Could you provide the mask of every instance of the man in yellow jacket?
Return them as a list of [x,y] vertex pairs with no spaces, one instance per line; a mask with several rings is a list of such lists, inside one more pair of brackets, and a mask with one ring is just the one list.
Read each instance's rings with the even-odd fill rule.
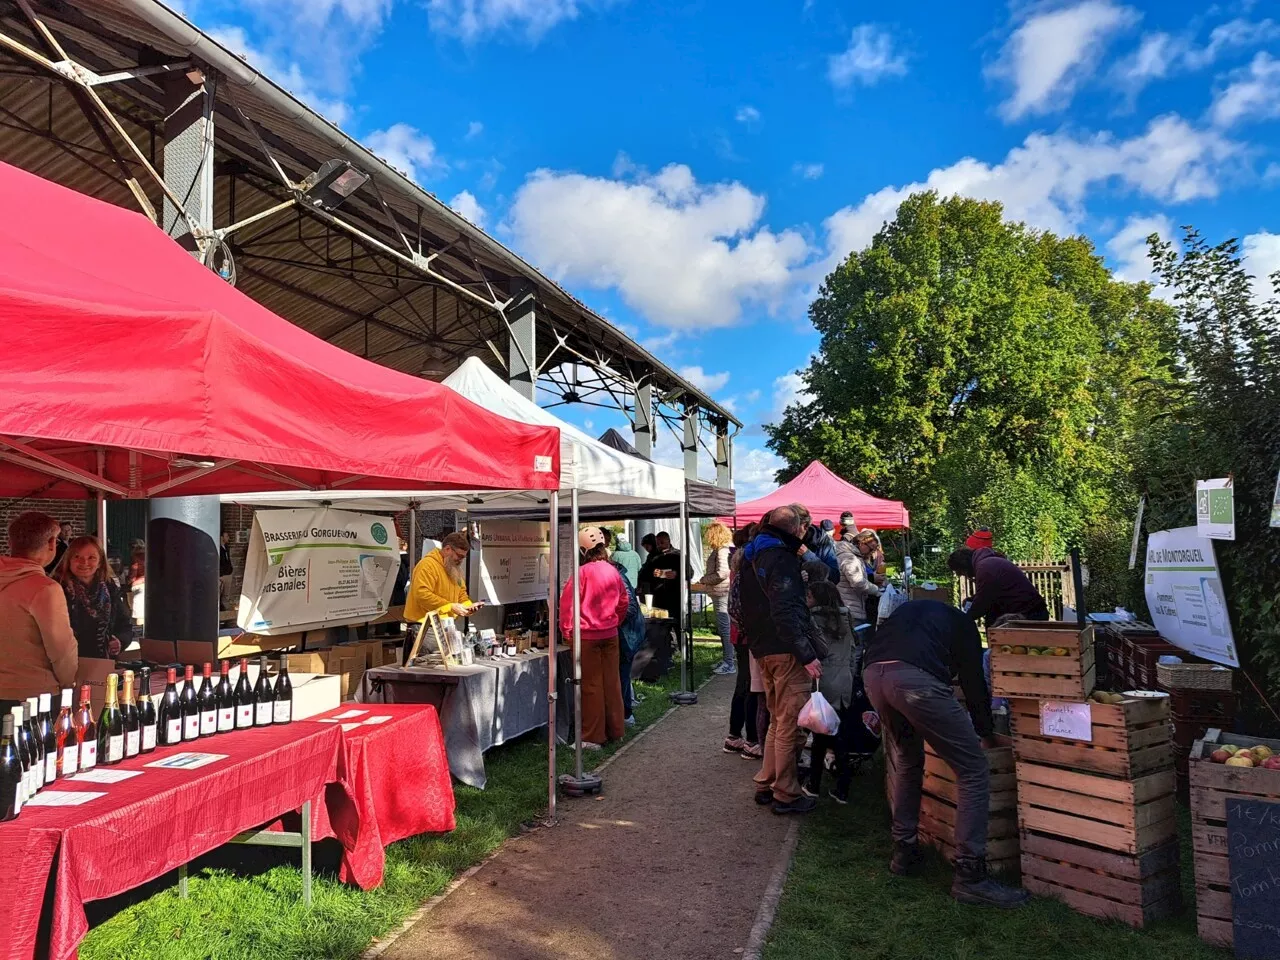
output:
[[453,532],[444,537],[440,548],[423,557],[415,567],[405,605],[404,619],[415,622],[422,621],[429,613],[435,612],[442,616],[464,617],[472,613],[475,606],[467,594],[464,563],[470,547],[466,532]]

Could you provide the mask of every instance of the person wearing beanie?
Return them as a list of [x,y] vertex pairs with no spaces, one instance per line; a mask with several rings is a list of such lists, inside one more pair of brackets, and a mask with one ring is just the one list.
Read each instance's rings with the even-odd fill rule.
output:
[[984,527],[980,527],[973,532],[965,541],[965,546],[973,550],[993,548],[993,535],[991,529]]

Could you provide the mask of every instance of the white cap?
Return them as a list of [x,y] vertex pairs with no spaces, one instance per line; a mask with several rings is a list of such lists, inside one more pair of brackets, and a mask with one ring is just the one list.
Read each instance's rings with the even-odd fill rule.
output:
[[38,696],[27,697],[27,703],[30,713],[34,714],[38,708]]

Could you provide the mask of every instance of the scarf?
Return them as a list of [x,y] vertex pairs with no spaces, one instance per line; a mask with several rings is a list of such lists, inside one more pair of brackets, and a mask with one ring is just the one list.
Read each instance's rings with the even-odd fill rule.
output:
[[[73,623],[83,624],[92,630],[92,648],[98,651],[98,656],[105,657],[111,634],[112,620],[112,605],[110,593],[105,579],[87,588],[79,578],[70,575],[64,585],[68,598],[68,605]],[[86,645],[83,638],[78,637],[82,650]]]

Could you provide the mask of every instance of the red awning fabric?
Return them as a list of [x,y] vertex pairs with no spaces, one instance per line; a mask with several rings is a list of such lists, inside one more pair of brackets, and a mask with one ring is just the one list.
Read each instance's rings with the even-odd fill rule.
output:
[[83,498],[101,488],[110,496],[192,495],[341,487],[388,489],[559,489],[559,429],[515,422],[488,412],[438,383],[422,380],[361,359],[296,327],[221,280],[144,217],[0,163],[0,497]]
[[808,508],[815,524],[828,518],[838,525],[841,513],[852,510],[857,527],[876,529],[909,529],[909,513],[901,502],[876,498],[836,475],[816,459],[793,479],[775,491],[760,498],[739,504],[733,519],[739,525],[757,521],[773,508],[793,503],[802,503]]

